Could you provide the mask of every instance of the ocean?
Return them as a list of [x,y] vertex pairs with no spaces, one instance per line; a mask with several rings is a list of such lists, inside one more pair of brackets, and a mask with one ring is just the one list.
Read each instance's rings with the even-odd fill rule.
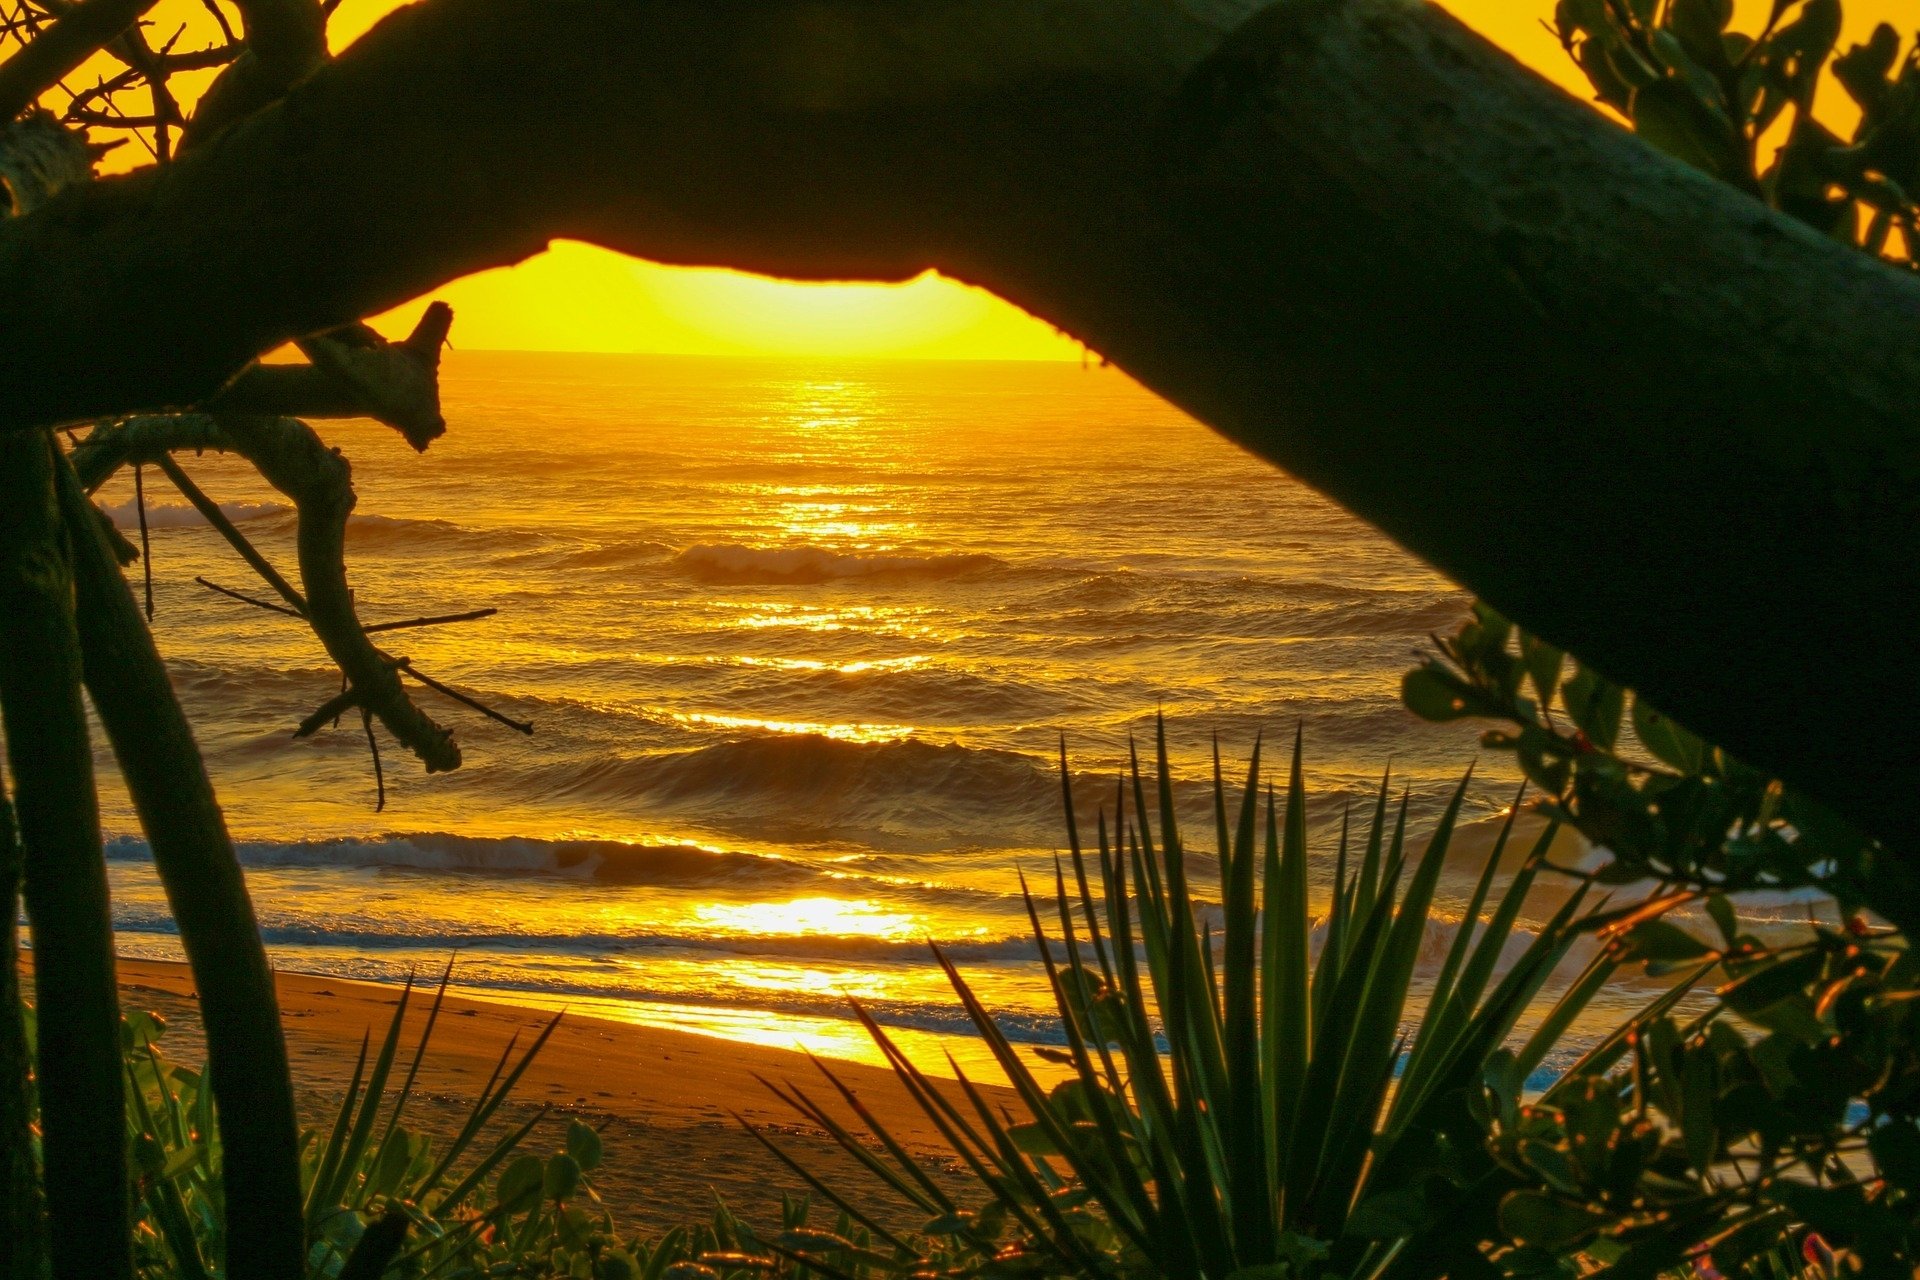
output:
[[[774,361],[452,352],[443,373],[448,434],[421,456],[375,423],[321,424],[352,461],[360,501],[349,530],[349,571],[366,622],[497,607],[492,618],[385,637],[426,673],[536,729],[526,737],[424,689],[415,695],[464,745],[464,768],[431,777],[397,743],[383,742],[384,812],[357,717],[301,742],[290,731],[340,687],[315,638],[293,619],[241,605],[195,580],[265,595],[265,589],[154,470],[146,473],[157,635],[236,835],[274,962],[294,970],[387,982],[437,974],[455,956],[454,985],[479,995],[871,1060],[847,999],[856,998],[919,1052],[982,1057],[927,945],[944,943],[1021,1044],[1059,1040],[1018,892],[1019,872],[1047,878],[1064,840],[1058,754],[1064,742],[1083,821],[1107,801],[1132,743],[1150,751],[1156,714],[1165,715],[1190,845],[1211,845],[1210,758],[1216,740],[1232,777],[1260,734],[1273,761],[1303,731],[1322,893],[1344,805],[1366,803],[1388,765],[1422,834],[1467,766],[1478,761],[1467,813],[1480,847],[1519,781],[1508,760],[1478,755],[1473,727],[1420,724],[1399,706],[1398,683],[1431,634],[1457,625],[1465,595],[1354,518],[1109,370],[1058,364]],[[104,784],[115,924],[123,954],[175,958],[179,945],[124,793]],[[264,552],[293,573],[291,511],[241,463],[211,455],[182,462]],[[132,481],[123,474],[99,495],[120,524],[133,528]],[[1477,865],[1463,856],[1443,889],[1440,913],[1456,912]],[[1644,995],[1609,991],[1595,1026]],[[1452,929],[1435,924],[1434,966]]]

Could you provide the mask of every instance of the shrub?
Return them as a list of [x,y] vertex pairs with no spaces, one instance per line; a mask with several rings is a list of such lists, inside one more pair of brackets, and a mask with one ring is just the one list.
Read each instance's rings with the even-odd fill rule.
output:
[[[1220,935],[1196,918],[1197,894],[1173,811],[1164,731],[1157,748],[1158,836],[1137,763],[1118,800],[1114,827],[1102,813],[1093,850],[1083,849],[1068,796],[1068,859],[1056,863],[1051,898],[1027,897],[1032,929],[1066,1035],[1067,1080],[1045,1089],[952,963],[935,949],[967,1011],[1019,1095],[1026,1117],[1002,1115],[961,1069],[958,1100],[939,1087],[861,1012],[902,1083],[978,1182],[984,1203],[964,1211],[934,1185],[869,1113],[859,1111],[888,1158],[867,1153],[859,1137],[795,1085],[774,1089],[834,1137],[893,1195],[924,1214],[936,1250],[887,1234],[893,1258],[864,1260],[875,1270],[936,1268],[983,1274],[1295,1277],[1416,1277],[1475,1274],[1502,1194],[1525,1184],[1489,1153],[1486,1111],[1474,1105],[1484,1079],[1515,1095],[1616,964],[1603,954],[1563,991],[1539,1023],[1509,1047],[1521,1017],[1576,939],[1584,894],[1576,891],[1502,973],[1499,966],[1554,830],[1551,824],[1504,889],[1495,888],[1514,825],[1511,815],[1486,863],[1423,1010],[1409,1011],[1415,969],[1467,782],[1463,779],[1423,852],[1413,851],[1384,781],[1364,835],[1352,841],[1343,822],[1326,915],[1315,918],[1309,892],[1306,796],[1297,738],[1283,804],[1263,805],[1258,748],[1233,811],[1216,761],[1214,802],[1220,863]],[[794,1162],[813,1187],[879,1233],[853,1193],[831,1187]],[[1588,1055],[1594,1070],[1618,1060],[1626,1041],[1614,1036]],[[823,1067],[834,1089],[858,1108],[851,1092]]]

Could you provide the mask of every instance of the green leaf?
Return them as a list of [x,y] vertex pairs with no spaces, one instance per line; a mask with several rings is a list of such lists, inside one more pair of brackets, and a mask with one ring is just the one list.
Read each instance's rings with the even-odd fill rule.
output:
[[1623,961],[1681,961],[1696,960],[1709,955],[1712,949],[1682,928],[1663,919],[1651,919],[1636,926],[1622,938],[1619,957]]
[[581,1166],[572,1156],[564,1153],[557,1153],[548,1160],[544,1170],[543,1187],[546,1199],[560,1201],[570,1199],[579,1188],[582,1173]]
[[1408,709],[1424,720],[1442,722],[1468,717],[1496,713],[1482,693],[1450,671],[1436,663],[1428,663],[1407,673],[1403,679],[1402,698]]
[[1719,1148],[1719,1124],[1716,1112],[1717,1094],[1717,1073],[1710,1053],[1703,1045],[1687,1051],[1683,1060],[1681,1086],[1682,1109],[1679,1118],[1684,1146],[1690,1164],[1703,1175],[1709,1171]]
[[1563,651],[1547,642],[1531,635],[1523,634],[1520,643],[1521,656],[1541,706],[1549,706],[1558,688],[1564,659]]
[[1609,1219],[1583,1205],[1568,1202],[1543,1192],[1522,1190],[1509,1193],[1499,1206],[1499,1221],[1502,1229],[1512,1238],[1520,1243],[1557,1251],[1575,1246],[1605,1226]]
[[1582,666],[1563,688],[1562,699],[1568,713],[1593,746],[1603,751],[1610,751],[1617,741],[1620,723],[1625,709],[1625,690],[1609,682],[1588,667]]
[[1648,752],[1664,763],[1689,776],[1698,775],[1704,766],[1708,749],[1703,741],[1654,708],[1643,699],[1636,696],[1633,703],[1633,721],[1635,733]]
[[1725,181],[1745,184],[1750,180],[1744,148],[1730,120],[1718,107],[1703,100],[1690,84],[1677,77],[1665,77],[1639,87],[1634,93],[1629,113],[1636,133],[1656,148],[1700,170]]
[[1888,23],[1880,23],[1867,42],[1834,59],[1832,65],[1834,76],[1854,101],[1870,119],[1883,109],[1889,92],[1888,78],[1898,58],[1901,43],[1897,31]]
[[1705,901],[1705,908],[1719,930],[1727,947],[1732,947],[1738,938],[1738,925],[1735,911],[1730,898],[1725,893],[1715,892],[1708,895]]
[[603,1153],[603,1145],[599,1134],[591,1127],[576,1120],[570,1123],[566,1141],[567,1151],[582,1171],[590,1172],[600,1164]]
[[1802,994],[1807,986],[1819,978],[1825,959],[1817,953],[1805,952],[1770,963],[1721,988],[1719,995],[1723,1004],[1742,1016],[1752,1017],[1765,1009],[1791,997]]
[[506,1213],[515,1214],[532,1209],[539,1203],[544,1185],[545,1171],[542,1162],[535,1156],[520,1156],[507,1165],[496,1182],[495,1195],[497,1208]]
[[1702,66],[1717,73],[1731,69],[1721,37],[1733,17],[1733,0],[1673,0],[1667,19],[1670,30],[1689,56]]
[[1868,1147],[1880,1172],[1895,1185],[1910,1193],[1920,1188],[1920,1133],[1911,1120],[1897,1120],[1881,1124],[1869,1134]]

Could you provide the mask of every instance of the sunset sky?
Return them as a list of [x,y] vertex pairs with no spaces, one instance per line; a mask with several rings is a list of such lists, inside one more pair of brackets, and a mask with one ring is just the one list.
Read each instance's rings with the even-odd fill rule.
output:
[[[456,308],[455,343],[463,349],[1079,360],[1082,348],[1049,327],[978,290],[929,275],[902,285],[829,285],[777,282],[726,271],[671,268],[640,262],[586,245],[564,242],[525,264],[472,277],[435,292]],[[1526,62],[1583,96],[1585,86],[1542,21],[1551,17],[1552,0],[1444,0],[1448,7]],[[1879,21],[1912,24],[1911,0],[1848,0],[1846,41],[1861,38]],[[344,0],[330,27],[336,52],[397,5],[394,0]],[[154,12],[194,22],[204,20],[197,5],[168,3]],[[383,329],[405,331],[419,307],[411,303],[380,324]],[[1742,21],[1763,14],[1768,0],[1739,0]]]

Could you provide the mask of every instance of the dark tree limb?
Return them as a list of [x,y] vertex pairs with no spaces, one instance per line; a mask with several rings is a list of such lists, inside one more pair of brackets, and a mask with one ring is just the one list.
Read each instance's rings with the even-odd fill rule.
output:
[[[99,426],[73,450],[74,471],[83,489],[97,488],[120,466],[149,460],[162,469],[180,492],[286,602],[285,611],[307,620],[352,689],[352,703],[370,711],[433,772],[458,768],[461,754],[452,734],[419,709],[401,684],[397,663],[371,643],[368,632],[467,620],[491,614],[490,610],[365,627],[359,621],[345,570],[345,525],[356,501],[348,463],[305,424],[290,418],[196,415],[137,417]],[[187,448],[232,451],[243,454],[272,486],[293,503],[297,518],[297,545],[304,593],[288,582],[174,460],[170,451]],[[414,333],[431,335],[418,348],[436,364],[449,313],[432,307]],[[262,607],[275,607],[209,583],[210,588]],[[529,730],[481,706],[482,711],[525,731]],[[295,733],[302,738],[319,727],[316,721]]]
[[258,364],[250,368],[207,406],[212,412],[306,418],[368,417],[397,429],[416,451],[422,451],[446,430],[439,403],[438,366],[452,320],[452,309],[442,302],[430,303],[408,339],[392,344],[365,325],[352,325],[300,342],[312,364]]
[[54,489],[55,448],[46,433],[20,432],[0,437],[0,682],[0,702],[23,848],[23,888],[34,954],[40,1094],[49,1249],[54,1280],[133,1280],[118,999],[104,857],[86,718],[81,697],[81,661],[68,548]]
[[62,466],[61,497],[74,559],[78,626],[88,692],[113,748],[147,839],[195,978],[225,1153],[226,1274],[236,1280],[277,1280],[302,1274],[304,1235],[298,1168],[298,1124],[271,972],[239,863],[199,750],[127,583],[100,533],[99,521],[71,470]]
[[30,1127],[29,1082],[32,1060],[22,1016],[17,920],[23,856],[12,806],[0,787],[0,1276],[39,1276],[45,1255],[45,1220]]
[[338,451],[327,447],[309,426],[294,419],[233,416],[222,419],[224,430],[267,482],[293,502],[298,512],[297,547],[303,585],[305,616],[354,691],[357,705],[369,711],[433,773],[458,768],[462,757],[451,731],[441,727],[417,707],[405,691],[393,663],[371,643],[359,622],[345,571],[345,529],[355,501],[349,464]]
[[31,106],[38,97],[131,27],[156,0],[82,0],[40,32],[34,39],[0,65],[0,123],[10,120]]
[[1495,606],[1748,760],[1809,790],[1908,854],[1920,848],[1920,796],[1887,782],[1920,705],[1911,651],[1920,621],[1911,568],[1920,558],[1920,285],[1657,153],[1432,8],[1402,0],[1295,0],[1261,9],[1228,0],[715,0],[430,0],[397,13],[278,101],[164,171],[96,183],[0,230],[0,283],[0,425],[36,425],[204,402],[262,351],[382,311],[462,274],[519,260],[564,235],[665,262],[724,265],[801,278],[902,279],[930,266],[991,289],[1089,343],[1157,392],[1346,505]]
[[162,416],[138,416],[98,426],[75,446],[68,457],[84,489],[92,494],[124,464],[158,463],[161,457],[176,451],[225,452],[233,449],[232,441],[221,431],[216,420],[206,415],[170,415]]
[[226,127],[274,101],[323,62],[327,55],[325,28],[326,15],[316,0],[235,0],[242,17],[245,49],[206,90],[182,138],[182,149],[197,146]]

